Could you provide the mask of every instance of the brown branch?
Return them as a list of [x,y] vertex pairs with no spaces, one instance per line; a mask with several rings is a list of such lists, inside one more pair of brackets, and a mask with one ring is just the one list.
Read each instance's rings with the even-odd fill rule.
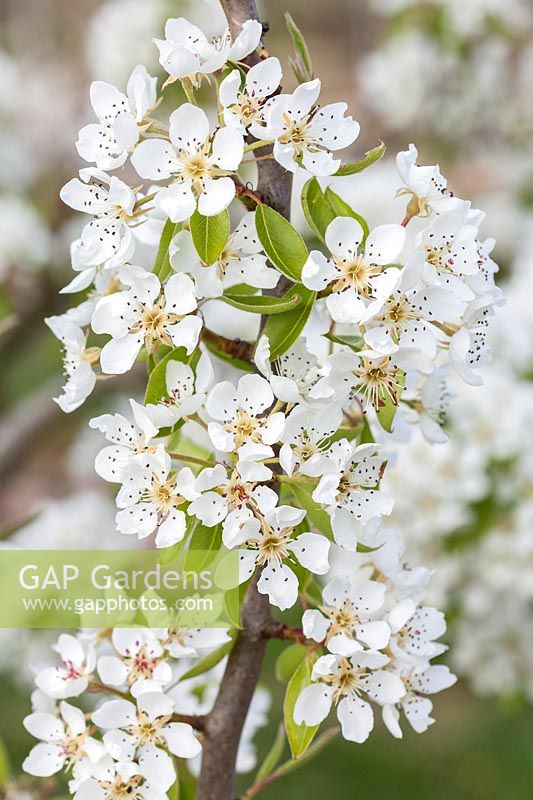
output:
[[256,591],[259,574],[255,574],[249,586],[241,607],[241,622],[242,626],[230,655],[215,704],[206,719],[201,771],[198,782],[197,800],[231,800],[234,794],[235,763],[242,730],[261,670],[267,641],[262,632],[271,618],[268,597]]
[[242,361],[248,362],[253,366],[253,344],[240,339],[229,339],[213,332],[204,327],[201,336],[207,346],[211,345],[215,350]]
[[[196,800],[231,800],[234,796],[235,763],[242,730],[261,671],[267,642],[264,632],[272,623],[268,598],[257,591],[258,573],[249,584],[241,609],[241,629],[230,654],[214,707],[207,717],[201,769],[198,784]],[[274,159],[257,161],[257,185],[253,192],[254,197],[264,200],[279,213],[288,219],[290,215],[292,175],[281,167]],[[221,0],[233,37],[239,33],[245,21],[259,18],[254,0]],[[277,286],[267,294],[279,297],[283,295],[292,283],[282,275]],[[252,53],[247,60],[251,67],[260,60],[258,53]],[[259,157],[271,153],[270,146],[253,151]],[[254,198],[249,195],[243,195],[253,202]],[[263,316],[261,329],[267,321]],[[267,30],[268,26],[263,25],[263,30]]]
[[[305,645],[309,645],[310,643],[304,634],[302,629],[293,627],[282,622],[269,619],[263,630],[263,636],[268,639],[276,639],[292,641],[299,644]],[[311,645],[316,646],[316,642],[312,642]]]
[[190,725],[196,730],[200,732],[205,732],[206,726],[206,721],[207,717],[204,715],[193,715],[179,714],[180,713],[173,715],[173,721],[178,722],[185,723]]

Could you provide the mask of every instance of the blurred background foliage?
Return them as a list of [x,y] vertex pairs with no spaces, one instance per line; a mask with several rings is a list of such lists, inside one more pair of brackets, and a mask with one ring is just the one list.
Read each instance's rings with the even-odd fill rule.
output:
[[[270,22],[269,50],[281,58],[288,72],[289,37],[282,17],[288,9],[304,32],[323,86],[324,102],[345,99],[363,131],[353,150],[356,157],[385,139],[389,157],[415,140],[423,163],[439,162],[454,191],[488,211],[484,234],[497,237],[496,253],[509,301],[495,325],[493,366],[488,370],[486,389],[473,397],[463,390],[449,418],[454,440],[439,449],[418,440],[401,446],[389,489],[397,500],[395,518],[408,542],[407,556],[436,569],[432,600],[448,607],[452,664],[462,680],[434,702],[437,724],[422,737],[407,731],[403,742],[394,741],[382,728],[363,747],[335,741],[315,762],[266,791],[263,797],[319,798],[400,800],[414,795],[435,800],[527,800],[533,783],[533,466],[532,452],[533,292],[533,8],[530,0],[329,0],[328,4],[297,0],[263,0],[262,16]],[[116,382],[102,382],[88,405],[66,418],[51,400],[61,382],[59,347],[41,319],[67,309],[68,299],[56,293],[69,279],[68,244],[80,222],[59,202],[58,189],[81,165],[74,146],[78,128],[91,117],[87,86],[96,77],[123,86],[132,68],[142,61],[154,73],[158,68],[152,37],[160,34],[166,16],[187,16],[215,35],[224,21],[214,0],[0,0],[0,362],[0,525],[3,538],[26,546],[119,547],[123,544],[113,533],[113,500],[91,468],[99,442],[85,427],[88,417],[142,390],[142,370]],[[14,775],[31,743],[20,722],[29,709],[30,668],[41,661],[50,636],[0,631],[0,731]],[[391,187],[398,184],[391,158],[343,184],[344,197],[371,222],[396,220],[401,212]],[[278,710],[284,688],[271,679],[275,653],[270,654],[264,674]],[[259,755],[266,752],[279,722],[275,718],[257,737]],[[6,767],[0,752],[0,780]]]

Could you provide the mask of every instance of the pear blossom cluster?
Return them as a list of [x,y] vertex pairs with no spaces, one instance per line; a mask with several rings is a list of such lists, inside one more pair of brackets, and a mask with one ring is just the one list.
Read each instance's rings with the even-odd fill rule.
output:
[[345,739],[360,743],[366,741],[374,726],[374,705],[379,708],[386,727],[395,738],[402,738],[401,717],[418,733],[424,732],[433,722],[430,695],[452,686],[457,679],[445,664],[431,664],[431,660],[445,652],[447,646],[437,641],[445,633],[446,625],[442,611],[422,604],[430,572],[424,569],[412,570],[402,561],[402,542],[396,531],[389,529],[378,532],[375,543],[380,545],[378,556],[356,566],[350,575],[336,573],[323,589],[320,606],[304,611],[302,622],[304,634],[326,648],[312,665],[312,682],[299,694],[294,711],[295,722],[312,726],[321,723],[334,707]]
[[[38,671],[35,677],[36,688],[32,696],[32,712],[24,719],[24,726],[37,741],[24,762],[24,770],[32,776],[50,777],[62,771],[68,775],[70,792],[77,798],[113,797],[113,792],[145,798],[164,798],[176,779],[173,756],[186,760],[193,772],[197,771],[202,748],[201,735],[181,718],[190,719],[190,713],[206,713],[214,701],[224,663],[197,677],[186,676],[192,661],[231,640],[225,629],[118,629],[102,631],[61,634],[52,648],[56,657],[54,663]],[[252,739],[257,729],[265,724],[270,697],[260,686],[252,702],[239,752],[238,771],[252,770],[256,760]],[[84,712],[89,693],[92,711]]]
[[[343,102],[320,105],[320,79],[313,77],[287,92],[279,60],[260,49],[262,25],[250,19],[235,38],[228,31],[213,41],[186,19],[170,19],[156,45],[166,78],[162,86],[140,65],[133,70],[125,91],[98,80],[90,89],[95,119],[81,129],[76,148],[88,165],[60,191],[64,203],[84,215],[83,229],[69,250],[75,275],[63,293],[85,293],[80,304],[46,322],[63,346],[66,383],[57,404],[67,413],[83,405],[100,379],[148,370],[145,399],[130,398],[128,411],[93,416],[88,424],[107,440],[94,462],[99,477],[117,487],[115,524],[117,532],[160,549],[187,547],[197,530],[212,529],[221,550],[239,551],[239,583],[250,582],[281,612],[304,600],[303,633],[312,654],[323,648],[286,726],[319,724],[335,706],[345,738],[363,743],[373,727],[372,703],[382,707],[384,722],[394,736],[401,737],[400,712],[418,733],[432,724],[430,695],[456,681],[446,666],[429,663],[447,649],[437,641],[446,631],[442,613],[422,603],[429,571],[404,564],[402,537],[381,523],[393,512],[394,498],[381,486],[389,458],[382,440],[399,418],[418,426],[430,442],[443,440],[450,373],[472,385],[481,383],[479,369],[490,356],[485,333],[501,295],[494,282],[493,241],[478,238],[482,213],[451,194],[438,166],[420,166],[414,145],[396,157],[406,209],[402,219],[370,230],[364,218],[344,203],[342,214],[330,206],[319,182],[363,169],[370,163],[343,164],[339,152],[353,145],[360,129]],[[36,674],[37,690],[55,701],[52,711],[34,711],[25,724],[40,741],[24,764],[28,773],[46,776],[68,767],[75,798],[163,798],[176,779],[173,756],[198,763],[202,732],[193,728],[179,701],[181,667],[232,643],[227,630],[119,629],[60,636],[55,648],[60,659]],[[308,186],[323,197],[320,218],[309,219],[320,240],[310,252],[300,234],[248,177],[247,165],[273,159],[289,176],[305,171]],[[360,550],[373,553],[360,569],[331,578],[336,552],[349,563]],[[243,323],[243,336],[225,336],[218,331],[228,306]],[[87,721],[72,702],[86,693],[105,695]],[[210,87],[216,98],[216,118],[199,107],[197,89]],[[163,102],[172,103],[178,81],[187,99],[162,120],[156,114]],[[144,267],[139,245],[155,244],[153,268]],[[305,592],[324,586],[321,601],[311,608]],[[250,321],[255,335],[244,334]]]

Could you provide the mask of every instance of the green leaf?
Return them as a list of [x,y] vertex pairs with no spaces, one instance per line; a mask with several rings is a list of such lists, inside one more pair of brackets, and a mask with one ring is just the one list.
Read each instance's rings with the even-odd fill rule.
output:
[[361,172],[381,159],[385,153],[386,147],[382,141],[377,147],[365,153],[365,157],[359,161],[348,164],[342,165],[335,174],[335,176],[346,176],[355,174]]
[[302,208],[306,219],[310,227],[319,239],[324,241],[326,229],[336,216],[327,200],[325,194],[322,190],[316,176],[306,182],[302,190],[301,197]]
[[227,291],[220,299],[239,310],[266,315],[283,313],[295,307],[300,302],[301,297],[298,293],[287,299],[272,297],[265,295],[240,295]]
[[272,263],[287,277],[296,282],[300,281],[302,270],[308,256],[308,252],[302,237],[286,219],[268,206],[261,204],[256,208],[255,219],[258,236],[265,252]]
[[276,359],[290,348],[298,338],[306,323],[316,298],[316,293],[309,290],[300,283],[288,290],[283,299],[288,300],[296,295],[301,296],[301,301],[292,309],[282,314],[273,315],[269,317],[263,331],[270,341],[270,354],[271,360]]
[[285,727],[293,758],[298,758],[303,755],[311,743],[317,731],[319,726],[297,725],[293,718],[294,707],[299,696],[303,689],[311,683],[312,665],[317,656],[309,654],[296,669],[288,683],[283,706]]
[[230,227],[230,220],[228,211],[226,210],[215,216],[203,216],[197,210],[193,213],[190,219],[190,230],[195,247],[200,257],[205,264],[212,264],[217,260],[224,249],[229,237]]
[[190,539],[188,547],[189,551],[204,551],[201,559],[195,554],[193,566],[195,571],[200,572],[210,564],[217,556],[222,546],[222,525],[218,524],[212,527],[208,527],[199,521],[197,521]]
[[307,750],[302,756],[283,763],[275,772],[276,779],[281,778],[310,762],[314,758],[339,734],[339,728],[335,727],[324,732]]
[[146,390],[145,399],[145,404],[152,403],[158,403],[160,399],[167,396],[168,392],[166,384],[166,368],[169,361],[178,361],[184,363],[190,363],[193,354],[189,355],[184,347],[180,347],[172,350],[155,366],[149,378]]
[[275,673],[276,679],[282,683],[287,683],[295,671],[307,654],[308,650],[304,645],[298,644],[291,644],[282,651],[278,657],[275,664]]
[[290,13],[286,12],[285,16],[286,24],[294,46],[296,54],[296,59],[290,59],[291,66],[296,76],[297,80],[301,83],[312,80],[314,75],[312,62],[309,50],[303,35],[300,30],[296,25]]
[[167,792],[167,796],[168,800],[179,800],[180,796],[180,787],[179,774],[176,769],[176,777],[175,781]]
[[0,787],[4,786],[8,780],[10,776],[11,770],[10,766],[8,753],[6,748],[2,740],[0,740]]
[[208,671],[218,664],[232,649],[234,642],[235,634],[231,633],[232,639],[222,645],[218,648],[199,660],[187,671],[179,678],[180,682],[192,678],[196,677]]
[[322,533],[333,540],[333,535],[330,518],[326,511],[312,499],[312,490],[301,484],[289,483],[289,487],[300,507],[305,510],[308,518],[313,525]]
[[325,196],[336,217],[337,216],[347,216],[356,219],[360,224],[363,231],[363,235],[362,244],[364,244],[369,234],[369,226],[365,219],[351,208],[341,197],[328,187],[325,192]]
[[334,343],[344,345],[349,347],[356,352],[360,351],[366,346],[362,336],[357,336],[343,335],[327,333],[326,338]]
[[396,380],[400,387],[397,391],[397,395],[396,402],[393,401],[388,394],[381,398],[382,404],[377,407],[376,412],[377,417],[381,425],[386,432],[391,432],[398,407],[399,398],[403,390],[406,374],[402,371],[397,371]]
[[275,738],[268,753],[254,778],[254,785],[260,782],[265,778],[275,769],[281,757],[285,742],[285,733],[284,726],[280,724]]
[[168,218],[163,229],[159,244],[158,250],[152,271],[162,281],[172,270],[170,263],[169,247],[174,236],[180,229],[182,223],[174,223]]

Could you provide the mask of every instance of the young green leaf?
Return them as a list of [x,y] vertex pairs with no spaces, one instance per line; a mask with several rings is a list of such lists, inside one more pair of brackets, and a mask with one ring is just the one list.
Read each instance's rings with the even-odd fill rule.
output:
[[234,642],[234,634],[230,634],[233,638],[195,663],[190,669],[180,676],[179,680],[184,681],[202,674],[208,671],[218,664],[232,649]]
[[308,257],[308,251],[302,237],[286,219],[268,206],[261,204],[256,209],[255,218],[257,233],[266,254],[272,263],[287,277],[296,282],[300,281],[302,269]]
[[384,430],[391,433],[398,406],[399,398],[401,395],[405,382],[405,374],[403,371],[399,371],[396,376],[396,380],[398,385],[396,403],[390,398],[388,394],[381,398],[383,402],[376,410],[376,414],[379,421]]
[[278,779],[283,777],[308,763],[320,753],[339,733],[339,728],[335,727],[327,730],[312,744],[302,756],[283,763],[271,775],[272,779]]
[[2,740],[0,740],[0,789],[8,780],[11,772],[9,758],[7,750]]
[[308,519],[317,530],[329,538],[333,539],[330,517],[322,507],[313,500],[312,495],[312,490],[302,484],[290,483],[289,487],[295,498],[299,506],[306,511]]
[[282,683],[287,683],[304,658],[306,657],[308,650],[304,645],[298,644],[292,644],[285,648],[278,657],[275,664],[275,673],[276,679]]
[[365,346],[364,340],[362,336],[343,335],[327,333],[326,337],[329,341],[349,347],[356,352],[361,351]]
[[196,552],[193,558],[193,568],[198,572],[207,567],[217,556],[222,546],[222,529],[221,524],[209,527],[198,521],[195,526],[189,542],[188,551],[202,551],[202,557]]
[[275,769],[281,757],[285,742],[285,733],[284,726],[280,724],[275,738],[268,753],[255,776],[254,781],[254,785],[260,782],[265,778]]
[[291,37],[295,49],[296,59],[291,58],[290,62],[296,77],[300,83],[312,80],[314,75],[312,62],[309,50],[302,33],[296,25],[290,13],[286,12],[285,16],[287,28]]
[[163,359],[156,364],[149,378],[146,390],[145,399],[145,404],[152,403],[157,403],[162,398],[167,396],[168,392],[166,384],[166,369],[169,361],[178,361],[184,363],[189,363],[193,357],[188,355],[185,347],[178,347],[166,354]]
[[292,309],[300,302],[301,298],[300,294],[294,294],[289,299],[271,297],[267,295],[240,295],[227,291],[220,299],[231,306],[243,311],[265,315],[274,314],[280,314]]
[[173,237],[180,229],[182,223],[174,223],[168,218],[162,232],[158,249],[152,271],[162,282],[172,270],[170,263],[169,248]]
[[307,221],[310,227],[319,239],[324,241],[326,229],[336,216],[327,200],[325,194],[322,190],[316,176],[306,182],[302,190],[301,197],[302,208]]
[[227,243],[229,237],[230,227],[229,212],[226,210],[217,215],[208,217],[201,215],[197,210],[193,213],[190,219],[190,230],[194,245],[202,261],[206,264],[213,264],[219,257]]
[[364,218],[350,207],[348,203],[347,203],[329,187],[325,191],[325,196],[335,216],[345,216],[352,217],[358,221],[363,231],[363,237],[362,244],[364,245],[369,234],[369,228],[368,224]]
[[276,359],[290,348],[298,338],[307,321],[315,300],[316,293],[305,288],[302,284],[294,285],[284,296],[285,300],[300,294],[301,300],[293,309],[284,313],[270,316],[264,328],[264,334],[268,337],[270,344],[270,354],[271,360]]
[[339,168],[335,174],[335,176],[346,176],[355,174],[361,172],[378,161],[382,158],[386,150],[386,145],[382,142],[377,147],[365,153],[364,158],[359,161],[343,165]]
[[317,731],[319,726],[297,725],[293,717],[295,704],[302,690],[311,683],[312,664],[317,657],[310,653],[300,664],[293,674],[287,686],[284,702],[284,723],[293,758],[298,758],[303,755],[311,743]]
[[167,796],[168,800],[179,800],[180,796],[180,786],[179,775],[176,770],[176,778],[174,782],[167,792]]

